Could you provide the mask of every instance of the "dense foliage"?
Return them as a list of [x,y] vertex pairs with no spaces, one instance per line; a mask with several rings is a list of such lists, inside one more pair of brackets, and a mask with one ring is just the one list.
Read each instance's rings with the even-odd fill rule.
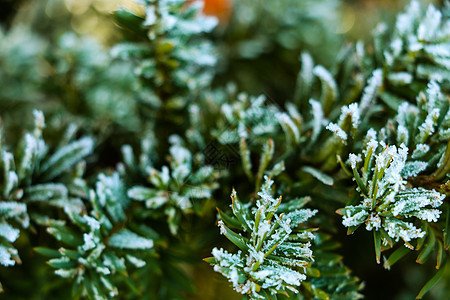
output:
[[[450,203],[450,4],[430,5],[413,0],[397,18],[378,25],[366,41],[350,42],[344,31],[339,11],[349,3],[335,0],[306,1],[267,0],[206,1],[206,13],[221,8],[220,18],[202,14],[203,1],[169,0],[134,0],[106,15],[103,0],[76,1],[24,1],[19,13],[10,15],[0,32],[0,288],[5,299],[233,299],[366,299],[426,297],[441,299],[450,293]],[[109,30],[110,38],[101,40],[84,33],[79,18],[84,14]],[[377,292],[373,286],[388,285],[382,267],[394,273],[390,287]],[[361,268],[376,269],[374,277],[361,272]]]

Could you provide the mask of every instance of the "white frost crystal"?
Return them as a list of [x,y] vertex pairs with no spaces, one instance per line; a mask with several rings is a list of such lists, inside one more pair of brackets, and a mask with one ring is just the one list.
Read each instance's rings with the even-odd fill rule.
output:
[[329,123],[326,128],[326,129],[331,131],[339,138],[344,142],[346,141],[348,137],[347,138],[347,133],[338,125],[334,123]]
[[364,210],[362,210],[357,213],[353,215],[352,216],[349,212],[348,214],[343,216],[343,222],[342,220],[343,225],[347,227],[356,226],[360,224],[365,221],[368,215],[368,212]]
[[350,117],[353,129],[354,128],[358,128],[360,119],[360,112],[357,103],[353,103],[348,106],[343,106],[341,110],[341,115],[339,121],[340,125],[344,121],[346,117]]
[[373,71],[372,76],[368,81],[367,85],[364,89],[363,95],[360,102],[360,107],[359,105],[360,112],[364,112],[371,104],[377,93],[382,84],[382,70],[378,69],[377,69]]
[[351,165],[352,168],[356,168],[357,163],[362,161],[361,155],[356,155],[352,153],[349,156],[349,161]]
[[397,241],[401,238],[406,242],[408,242],[416,238],[420,238],[424,236],[425,232],[417,228],[411,223],[401,221],[397,219],[391,218],[386,218],[384,221],[383,227],[386,229],[389,236]]
[[13,255],[17,255],[17,250],[13,248],[9,247],[7,248],[1,245],[0,246],[0,265],[7,266],[12,266],[16,263],[15,262],[12,258]]
[[81,247],[81,248],[83,251],[87,251],[92,249],[96,247],[97,243],[100,241],[99,238],[94,236],[93,232],[88,233],[90,234],[84,233],[83,235],[84,243]]
[[436,209],[422,209],[415,214],[416,217],[422,220],[426,220],[428,222],[437,222],[438,218],[439,219],[441,212],[440,210]]
[[370,231],[373,229],[378,230],[381,226],[381,220],[380,216],[375,213],[371,213],[367,219],[366,220],[366,228],[369,232]]

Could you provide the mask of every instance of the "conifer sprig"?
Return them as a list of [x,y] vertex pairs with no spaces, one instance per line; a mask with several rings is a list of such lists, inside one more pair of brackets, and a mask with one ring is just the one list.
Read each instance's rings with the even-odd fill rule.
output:
[[[278,213],[282,198],[273,198],[271,188],[273,181],[267,178],[259,193],[254,208],[250,203],[244,204],[238,199],[235,190],[231,195],[233,216],[229,216],[219,210],[221,218],[218,222],[221,234],[224,235],[241,250],[234,254],[222,249],[213,248],[213,257],[204,260],[214,265],[214,270],[227,277],[237,292],[249,295],[251,299],[264,299],[280,293],[285,295],[288,290],[297,293],[302,281],[306,279],[306,269],[310,267],[313,260],[310,241],[314,239],[314,235],[310,230],[298,226],[304,223],[318,211],[306,209],[297,209],[284,213]],[[244,231],[246,234],[237,233],[230,228]]]

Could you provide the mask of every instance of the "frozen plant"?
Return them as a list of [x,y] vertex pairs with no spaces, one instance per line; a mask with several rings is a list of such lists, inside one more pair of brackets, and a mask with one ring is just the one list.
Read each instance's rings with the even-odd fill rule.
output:
[[406,168],[407,164],[408,148],[403,144],[398,148],[394,145],[389,146],[382,142],[378,143],[375,139],[370,139],[367,144],[362,155],[350,154],[349,160],[357,186],[357,191],[361,194],[360,201],[354,205],[349,205],[336,211],[343,216],[343,225],[349,228],[347,232],[352,233],[360,226],[365,224],[367,230],[374,233],[375,248],[378,263],[380,262],[381,244],[387,245],[402,239],[406,246],[412,249],[411,240],[424,237],[426,232],[414,226],[412,219],[418,219],[428,222],[437,222],[441,212],[438,208],[442,205],[445,196],[434,190],[429,190],[422,188],[413,188],[407,185],[406,177],[415,176],[424,169],[422,165],[416,165]]
[[[306,229],[299,226],[317,213],[317,210],[303,209],[297,209],[284,213],[279,213],[282,197],[273,198],[271,188],[273,181],[266,177],[265,182],[258,194],[255,207],[240,202],[235,191],[231,193],[233,217],[219,211],[221,218],[218,222],[220,233],[224,235],[240,249],[235,253],[231,253],[226,250],[214,248],[212,252],[213,257],[205,259],[214,266],[214,270],[220,273],[230,281],[237,292],[250,295],[250,299],[263,299],[279,293],[284,293],[288,290],[297,293],[301,284],[306,278],[306,269],[310,267],[313,260],[310,241],[315,238],[310,229]],[[229,227],[244,231],[243,235],[234,231]]]

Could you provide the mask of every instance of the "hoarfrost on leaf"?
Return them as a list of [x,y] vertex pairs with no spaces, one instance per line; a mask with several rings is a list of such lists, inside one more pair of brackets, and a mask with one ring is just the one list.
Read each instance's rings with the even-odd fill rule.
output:
[[109,240],[109,244],[110,246],[122,249],[148,249],[153,248],[153,240],[142,237],[131,231],[126,229],[123,229],[117,233],[112,236]]
[[382,70],[378,69],[377,69],[373,71],[372,76],[368,81],[367,85],[364,89],[363,95],[360,102],[359,107],[360,113],[364,113],[367,108],[372,104],[372,102],[375,98],[378,91],[382,84]]
[[17,250],[16,250],[12,248],[7,248],[1,245],[0,246],[0,264],[6,267],[15,265],[15,260],[12,259],[12,255],[17,255]]

